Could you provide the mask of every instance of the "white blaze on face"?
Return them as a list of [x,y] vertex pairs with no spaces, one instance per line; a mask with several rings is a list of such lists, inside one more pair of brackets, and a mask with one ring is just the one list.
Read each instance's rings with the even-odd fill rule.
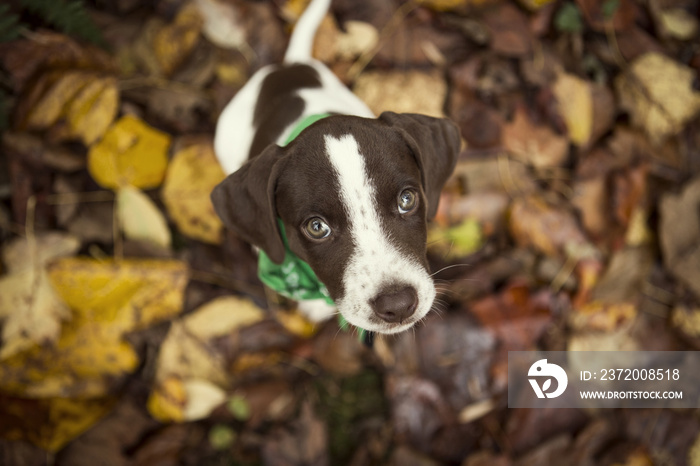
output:
[[[349,231],[354,247],[343,275],[344,295],[336,303],[340,312],[348,322],[363,329],[385,333],[395,333],[406,329],[429,312],[436,294],[432,280],[425,269],[416,258],[408,257],[400,252],[390,241],[390,234],[383,229],[373,184],[367,174],[364,159],[354,138],[350,134],[337,138],[326,135],[325,140],[326,152],[333,167],[340,187],[340,197],[348,217]],[[385,323],[378,324],[370,321],[373,311],[369,302],[387,289],[398,286],[412,286],[416,291],[419,304],[408,322],[400,325]]]

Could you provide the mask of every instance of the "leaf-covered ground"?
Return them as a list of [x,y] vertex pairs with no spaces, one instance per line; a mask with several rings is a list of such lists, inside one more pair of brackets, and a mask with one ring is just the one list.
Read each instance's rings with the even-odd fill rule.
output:
[[209,201],[209,192],[223,177],[210,146],[217,114],[256,69],[281,59],[291,27],[305,6],[303,0],[175,0],[92,2],[87,7],[94,27],[59,33],[81,7],[74,5],[53,20],[31,1],[20,0],[0,9],[16,40],[0,43],[0,109],[8,109],[0,156],[0,465],[437,465],[700,465],[700,421],[697,410],[635,409],[507,409],[507,354],[515,350],[700,350],[700,3],[696,0],[414,0],[337,0],[319,31],[314,52],[376,112],[389,110],[450,116],[460,126],[465,145],[429,233],[429,255],[440,292],[435,312],[413,332],[378,340],[371,351],[334,321],[315,327],[296,314],[295,306],[263,288],[256,276],[256,259],[248,246],[224,230]]

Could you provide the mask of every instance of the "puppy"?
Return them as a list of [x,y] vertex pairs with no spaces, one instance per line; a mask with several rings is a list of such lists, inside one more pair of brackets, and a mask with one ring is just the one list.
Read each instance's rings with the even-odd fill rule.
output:
[[404,331],[426,316],[433,304],[436,293],[426,258],[427,220],[436,214],[440,191],[456,164],[460,143],[459,129],[451,121],[419,115],[385,112],[376,118],[364,103],[352,94],[324,65],[310,57],[314,35],[329,6],[331,0],[313,0],[295,27],[282,64],[262,67],[225,108],[216,124],[215,152],[228,177],[211,193],[215,210],[226,226],[259,249],[263,281],[290,297],[307,301],[299,305],[315,321],[330,317],[337,309],[347,322],[367,331],[388,334]]

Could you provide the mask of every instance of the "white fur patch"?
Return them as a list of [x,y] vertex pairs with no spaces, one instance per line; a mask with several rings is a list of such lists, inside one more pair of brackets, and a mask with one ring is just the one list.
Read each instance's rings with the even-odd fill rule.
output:
[[[375,190],[367,173],[363,156],[360,152],[357,142],[351,135],[345,135],[339,138],[325,136],[326,151],[336,174],[340,188],[340,198],[348,215],[349,231],[354,245],[354,249],[343,275],[344,296],[336,302],[339,310],[348,322],[363,329],[384,333],[395,333],[405,330],[427,314],[432,306],[436,293],[432,280],[424,268],[418,261],[403,254],[389,241],[389,233],[383,230],[376,200]],[[408,322],[398,326],[387,323],[377,324],[370,321],[373,311],[369,302],[384,290],[397,285],[411,286],[417,291],[418,303],[415,313]]]

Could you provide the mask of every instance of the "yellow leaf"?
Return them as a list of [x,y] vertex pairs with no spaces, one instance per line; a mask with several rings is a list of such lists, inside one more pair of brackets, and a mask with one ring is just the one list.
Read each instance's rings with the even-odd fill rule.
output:
[[213,188],[224,179],[225,175],[215,157],[211,144],[207,143],[189,146],[175,154],[168,168],[162,190],[163,201],[170,216],[174,221],[180,231],[193,238],[210,243],[217,244],[221,242],[223,226],[219,218],[216,214],[210,199],[210,194]]
[[0,400],[0,416],[6,420],[12,421],[0,424],[0,437],[12,440],[27,440],[49,452],[56,452],[69,442],[84,432],[107,413],[114,406],[114,400],[111,396],[106,398],[87,399],[53,398],[41,400],[18,399]]
[[590,140],[593,123],[593,108],[592,91],[590,83],[573,75],[565,73],[561,73],[554,84],[553,91],[558,103],[559,110],[563,118],[568,130],[569,138],[575,145],[583,146]]
[[167,75],[173,72],[189,55],[196,44],[203,24],[203,20],[194,1],[187,4],[180,10],[173,23],[165,26],[156,33],[153,45],[156,58],[163,72]]
[[418,0],[418,4],[437,11],[450,11],[463,8],[469,5],[477,5],[485,2],[483,0]]
[[118,215],[121,227],[126,237],[130,239],[149,242],[166,249],[170,248],[171,240],[170,231],[162,214],[149,197],[137,188],[130,186],[124,186],[118,189],[116,201]]
[[187,420],[204,417],[218,404],[223,400],[223,389],[231,385],[225,363],[226,357],[214,343],[216,339],[261,321],[265,316],[264,311],[247,299],[231,296],[226,296],[212,300],[177,322],[173,323],[160,351],[156,371],[156,384],[149,401],[149,410],[153,416],[159,419],[172,421]]
[[67,258],[54,261],[48,268],[49,277],[54,288],[73,311],[73,319],[62,326],[60,337],[54,347],[34,346],[5,360],[0,367],[0,390],[32,397],[76,396],[102,396],[110,391],[118,380],[133,371],[138,366],[138,358],[135,352],[123,339],[124,333],[145,328],[158,321],[172,317],[181,311],[184,289],[187,282],[187,269],[184,263],[176,261],[142,260],[100,261],[84,258]]
[[27,117],[27,124],[30,129],[45,129],[54,124],[64,112],[67,105],[82,88],[87,85],[94,76],[90,73],[79,71],[70,71],[61,75],[50,87],[33,107]]
[[151,127],[134,116],[127,115],[123,117],[110,127],[102,140],[90,148],[88,156],[88,169],[91,175],[101,186],[114,189],[121,186],[130,185],[144,189],[156,187],[162,183],[167,165],[167,153],[170,143],[170,136]]
[[149,398],[147,404],[147,409],[154,418],[162,422],[182,422],[184,419],[184,412],[186,401],[186,393],[184,385],[180,379],[176,377],[169,377],[157,383]]
[[646,130],[654,143],[659,144],[668,136],[676,134],[700,112],[700,93],[692,87],[696,75],[692,69],[660,53],[650,52],[634,60],[627,72],[618,76],[615,82],[622,107],[630,113],[633,124]]
[[461,223],[453,227],[444,229],[437,226],[430,229],[428,236],[428,242],[433,250],[438,250],[447,258],[453,258],[464,257],[477,251],[482,247],[484,241],[480,225],[475,219],[467,218]]
[[319,327],[307,319],[299,311],[289,312],[279,311],[275,313],[275,317],[280,324],[288,331],[303,338],[309,338],[318,332]]
[[203,341],[228,334],[238,328],[251,325],[260,321],[265,317],[264,311],[250,300],[233,296],[224,296],[215,299],[201,306],[183,319],[186,330]]
[[0,320],[4,320],[2,327],[2,345],[0,349],[0,361],[7,358],[36,344],[54,343],[59,338],[61,321],[70,318],[71,312],[56,293],[50,283],[44,269],[47,262],[54,258],[75,253],[81,244],[77,239],[69,235],[61,233],[49,233],[37,237],[32,241],[22,239],[7,244],[3,252],[4,261],[11,273],[0,279]]
[[94,79],[80,91],[71,102],[67,110],[67,118],[70,129],[70,136],[77,137],[83,141],[85,145],[89,146],[102,137],[116,116],[119,103],[119,96],[115,79],[111,78]]

